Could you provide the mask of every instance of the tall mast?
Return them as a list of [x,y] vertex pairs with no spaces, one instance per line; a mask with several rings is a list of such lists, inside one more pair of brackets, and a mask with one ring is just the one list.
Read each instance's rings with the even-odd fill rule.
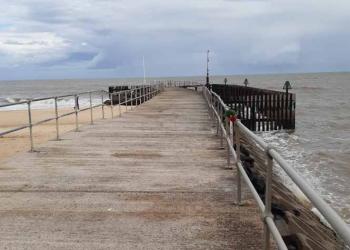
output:
[[207,50],[207,70],[206,83],[206,87],[209,88],[210,87],[209,74],[209,55],[210,51],[208,50]]

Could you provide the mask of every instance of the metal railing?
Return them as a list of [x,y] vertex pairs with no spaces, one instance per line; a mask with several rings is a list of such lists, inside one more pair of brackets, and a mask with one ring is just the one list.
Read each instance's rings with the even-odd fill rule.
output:
[[[270,235],[272,235],[279,249],[287,250],[287,247],[279,231],[274,222],[273,216],[271,212],[272,185],[273,171],[273,162],[277,163],[291,179],[298,187],[304,195],[308,198],[315,208],[319,210],[322,215],[341,239],[350,247],[350,229],[347,225],[341,218],[309,185],[283,158],[279,153],[262,139],[247,128],[238,120],[233,123],[224,117],[225,111],[229,109],[219,96],[215,92],[203,87],[203,94],[209,106],[209,113],[211,117],[216,123],[217,133],[220,137],[220,141],[222,148],[224,145],[224,140],[226,140],[227,146],[227,163],[229,166],[232,164],[236,166],[237,170],[237,203],[241,204],[241,178],[243,178],[259,207],[263,216],[264,226],[264,249],[270,249]],[[240,143],[241,135],[245,136],[252,140],[264,150],[266,159],[265,198],[265,202],[263,202],[244,168],[240,159],[240,153],[241,147]],[[236,150],[234,149],[233,134],[235,135]],[[231,158],[235,160],[231,163]],[[224,120],[226,120],[224,125]]]
[[201,87],[205,85],[205,83],[204,82],[196,81],[177,81],[169,80],[166,82],[166,86],[169,87]]
[[[73,94],[41,98],[29,99],[25,101],[5,104],[0,105],[0,109],[6,107],[12,107],[18,105],[27,105],[28,117],[28,124],[0,132],[0,138],[6,135],[25,129],[29,129],[30,152],[34,152],[34,142],[33,127],[52,121],[55,121],[56,129],[56,140],[60,140],[60,131],[59,120],[64,117],[75,115],[75,131],[79,132],[79,114],[84,111],[90,110],[90,124],[94,124],[93,109],[101,107],[102,119],[105,119],[105,96],[109,97],[111,101],[110,102],[111,118],[114,119],[114,106],[119,106],[119,116],[122,114],[121,105],[125,105],[125,111],[133,109],[133,106],[137,106],[149,100],[162,91],[164,86],[161,82],[157,84],[140,86],[126,90],[114,93],[109,93],[103,90],[84,92]],[[54,110],[55,116],[53,117],[35,122],[33,122],[32,105],[33,103],[48,100],[54,100]],[[59,100],[65,99],[68,98],[73,98],[74,102],[75,102],[74,111],[62,114],[59,114],[59,109],[58,104]],[[79,107],[79,98],[83,96],[88,96],[89,106],[81,109]],[[93,95],[100,96],[101,103],[93,104]],[[118,103],[113,102],[114,97],[118,96]]]

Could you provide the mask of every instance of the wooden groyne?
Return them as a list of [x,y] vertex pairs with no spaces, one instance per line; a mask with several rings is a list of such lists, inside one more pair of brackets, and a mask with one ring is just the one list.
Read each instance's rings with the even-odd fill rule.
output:
[[212,90],[220,96],[225,103],[237,112],[240,120],[246,127],[253,131],[265,131],[287,129],[295,129],[295,108],[296,96],[295,94],[271,90],[235,85],[213,84],[211,86]]

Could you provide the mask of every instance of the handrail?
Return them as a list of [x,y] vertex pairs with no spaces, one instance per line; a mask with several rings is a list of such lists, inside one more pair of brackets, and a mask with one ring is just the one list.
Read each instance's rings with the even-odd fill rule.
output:
[[[260,209],[263,214],[265,224],[264,228],[265,242],[265,249],[269,249],[269,234],[271,233],[279,249],[287,249],[287,248],[273,220],[273,216],[271,213],[271,197],[272,193],[271,184],[272,180],[273,160],[277,163],[307,197],[316,209],[318,209],[322,215],[332,227],[335,232],[340,236],[349,247],[350,245],[350,229],[347,225],[341,218],[309,185],[283,158],[273,147],[268,144],[260,137],[255,134],[246,127],[238,120],[233,125],[231,121],[226,124],[226,129],[223,123],[223,112],[229,109],[218,94],[203,87],[203,95],[209,107],[209,113],[212,119],[216,121],[217,129],[217,133],[220,134],[221,139],[226,138],[228,149],[228,164],[232,156],[235,159],[234,164],[237,168],[238,172],[237,177],[238,203],[240,203],[241,192],[240,189],[240,176],[242,176],[249,188]],[[266,178],[265,205],[258,193],[249,178],[240,160],[240,133],[243,133],[258,144],[265,152],[268,164],[267,165]],[[230,135],[226,130],[231,128],[233,126],[236,137],[236,151],[234,150]]]
[[[34,140],[32,131],[33,127],[51,121],[56,120],[56,140],[60,140],[59,129],[59,119],[71,115],[75,115],[75,124],[76,128],[75,131],[79,131],[79,113],[85,111],[90,110],[90,123],[93,124],[93,114],[92,110],[101,106],[102,118],[103,120],[105,116],[104,104],[104,97],[107,93],[111,101],[111,118],[115,118],[113,113],[115,105],[119,105],[119,115],[121,115],[121,105],[124,103],[127,111],[130,102],[130,108],[131,110],[134,102],[136,106],[151,99],[163,90],[164,83],[157,83],[159,84],[139,85],[135,88],[127,90],[120,91],[116,93],[110,93],[104,90],[96,90],[64,95],[30,99],[24,101],[0,105],[0,108],[26,104],[28,113],[28,123],[24,125],[1,132],[0,133],[0,137],[25,129],[29,128],[30,152],[34,152]],[[34,122],[32,120],[32,103],[51,99],[54,101],[55,111],[55,116],[53,117]],[[68,97],[72,97],[75,102],[74,112],[73,111],[58,115],[58,100]],[[85,95],[89,95],[89,107],[79,108],[79,97]],[[93,105],[92,100],[92,95],[95,94],[100,95],[101,99],[101,103]],[[118,94],[118,103],[114,104],[113,99]],[[120,101],[124,98],[123,102]]]
[[205,83],[204,82],[194,81],[178,81],[168,80],[166,84],[167,87],[201,87],[205,85]]

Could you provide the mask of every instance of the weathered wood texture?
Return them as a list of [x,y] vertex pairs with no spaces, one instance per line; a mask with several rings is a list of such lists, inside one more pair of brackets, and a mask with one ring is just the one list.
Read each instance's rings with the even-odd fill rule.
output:
[[213,91],[220,95],[224,102],[232,108],[236,110],[242,123],[252,131],[265,131],[287,129],[295,129],[295,107],[296,95],[292,93],[288,93],[277,91],[234,85],[213,84],[211,86]]
[[71,132],[64,135],[62,141],[51,141],[37,148],[40,152],[32,153],[24,153],[0,164],[0,240],[2,249],[262,249],[262,227],[256,207],[250,198],[240,207],[235,206],[235,170],[226,168],[225,150],[220,149],[219,142],[208,116],[206,104],[200,93],[184,89],[169,89],[158,96],[119,118],[97,122],[92,126],[81,127],[82,132]]

